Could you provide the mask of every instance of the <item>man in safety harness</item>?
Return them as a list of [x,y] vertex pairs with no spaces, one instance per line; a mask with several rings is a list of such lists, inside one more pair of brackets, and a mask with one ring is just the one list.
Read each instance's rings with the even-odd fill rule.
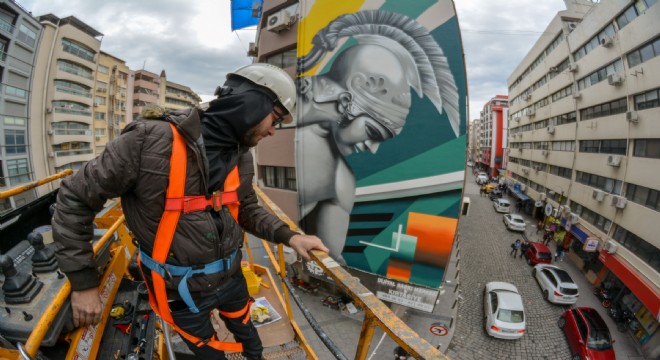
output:
[[[216,97],[205,111],[196,108],[169,114],[156,111],[143,112],[143,118],[129,124],[118,138],[108,144],[102,154],[86,164],[73,176],[62,182],[52,223],[60,268],[71,281],[73,319],[76,326],[86,326],[100,322],[102,307],[98,292],[99,278],[92,252],[93,220],[108,199],[120,196],[127,224],[138,241],[140,268],[148,285],[150,304],[160,317],[174,327],[198,358],[225,359],[224,351],[241,352],[247,359],[262,359],[263,346],[249,315],[250,298],[240,265],[244,230],[269,241],[288,245],[304,258],[309,259],[308,251],[315,249],[328,251],[319,238],[295,233],[284,223],[259,205],[252,185],[254,170],[252,155],[248,150],[265,137],[273,135],[278,124],[291,122],[295,116],[296,89],[292,79],[281,69],[265,64],[250,64],[228,74],[224,85],[216,90]],[[217,308],[222,319],[238,343],[221,342],[216,338],[209,314]]]

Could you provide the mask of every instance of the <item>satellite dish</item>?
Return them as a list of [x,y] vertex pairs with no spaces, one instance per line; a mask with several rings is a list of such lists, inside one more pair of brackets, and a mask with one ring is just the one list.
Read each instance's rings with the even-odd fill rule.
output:
[[543,202],[539,200],[538,199],[535,203],[535,207],[541,207],[543,206]]
[[546,216],[551,216],[553,211],[553,208],[551,204],[549,203],[547,203],[545,207],[544,212]]

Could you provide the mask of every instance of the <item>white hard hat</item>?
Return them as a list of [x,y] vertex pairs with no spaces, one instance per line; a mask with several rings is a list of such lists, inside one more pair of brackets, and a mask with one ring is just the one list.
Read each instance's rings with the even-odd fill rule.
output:
[[227,79],[231,76],[238,76],[249,80],[257,85],[267,88],[276,96],[278,101],[291,115],[291,120],[284,122],[288,123],[295,119],[296,109],[296,87],[292,78],[281,68],[265,63],[254,63],[242,67],[232,72],[227,74]]

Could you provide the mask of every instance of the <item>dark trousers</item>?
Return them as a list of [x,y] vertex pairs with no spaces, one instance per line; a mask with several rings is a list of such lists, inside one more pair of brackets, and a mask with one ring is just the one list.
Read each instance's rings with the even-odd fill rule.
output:
[[[232,312],[240,310],[246,306],[249,296],[245,279],[240,268],[217,293],[195,300],[196,305],[200,311],[196,313],[191,313],[182,301],[177,301],[170,303],[174,322],[184,331],[203,339],[209,339],[215,332],[211,320],[210,313],[214,308],[226,312]],[[220,314],[220,316],[228,330],[233,334],[237,341],[243,344],[243,355],[248,359],[261,359],[263,347],[256,329],[251,320],[243,324],[243,317],[237,318],[227,318]],[[208,346],[199,347],[182,337],[183,340],[198,359],[226,359],[224,352],[216,350]]]

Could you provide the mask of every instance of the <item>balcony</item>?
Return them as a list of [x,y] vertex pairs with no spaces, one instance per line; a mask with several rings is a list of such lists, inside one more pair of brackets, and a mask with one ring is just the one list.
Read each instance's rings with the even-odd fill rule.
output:
[[10,34],[13,34],[15,30],[15,26],[9,23],[4,20],[0,20],[0,30],[4,31]]

